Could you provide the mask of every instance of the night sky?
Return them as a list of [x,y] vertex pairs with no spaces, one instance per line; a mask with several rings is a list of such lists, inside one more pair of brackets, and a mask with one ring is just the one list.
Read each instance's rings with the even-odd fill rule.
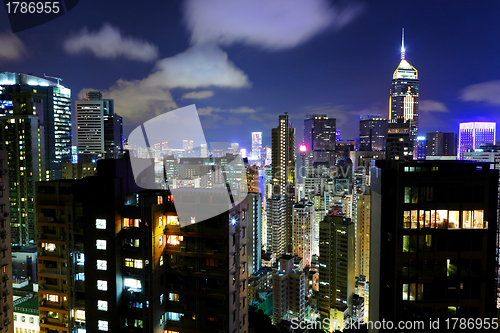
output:
[[250,149],[251,131],[262,131],[264,144],[270,144],[271,127],[277,127],[277,115],[289,112],[298,134],[297,143],[302,141],[304,116],[309,113],[323,113],[335,118],[344,140],[357,138],[359,115],[365,113],[379,113],[387,118],[390,83],[400,58],[401,29],[405,28],[406,59],[420,72],[420,134],[433,131],[457,131],[459,121],[500,121],[500,1],[399,1],[256,0],[117,1],[81,0],[75,8],[58,19],[12,35],[5,8],[0,8],[0,70],[61,77],[63,86],[71,89],[75,101],[80,93],[91,88],[103,91],[105,97],[115,99],[115,112],[123,116],[125,138],[135,126],[171,109],[196,103],[207,140],[237,142]]

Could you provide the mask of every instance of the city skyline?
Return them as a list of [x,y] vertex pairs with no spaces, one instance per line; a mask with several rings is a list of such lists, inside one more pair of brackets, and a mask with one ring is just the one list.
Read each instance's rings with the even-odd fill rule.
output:
[[[222,141],[222,127],[234,129],[224,141],[237,142],[250,149],[251,131],[263,131],[263,145],[270,145],[270,130],[277,115],[288,112],[298,132],[297,143],[301,142],[302,130],[300,125],[306,114],[320,113],[336,119],[345,140],[357,137],[357,120],[364,112],[388,117],[387,99],[392,72],[399,58],[401,28],[405,28],[406,59],[421,72],[419,135],[434,131],[458,132],[458,123],[470,121],[498,121],[498,101],[495,92],[500,90],[500,68],[490,67],[485,72],[483,64],[498,57],[500,50],[490,43],[495,39],[498,23],[494,15],[499,4],[470,4],[463,2],[452,8],[440,2],[429,5],[402,4],[396,1],[341,3],[331,7],[327,1],[313,1],[306,9],[297,3],[281,9],[264,6],[259,15],[247,1],[229,7],[225,1],[217,1],[203,19],[204,5],[190,1],[153,5],[143,4],[139,10],[130,2],[121,3],[120,13],[110,4],[100,4],[100,12],[93,11],[93,0],[80,3],[66,15],[46,24],[12,35],[4,11],[0,11],[0,33],[7,50],[0,53],[0,67],[5,71],[29,73],[42,78],[44,73],[64,79],[61,83],[72,91],[72,100],[79,100],[79,94],[94,89],[104,92],[104,97],[117,100],[116,113],[124,117],[124,137],[128,135],[134,127],[164,111],[196,103],[208,141]],[[239,31],[224,16],[212,30],[204,28],[220,8],[221,13],[241,19],[244,24]],[[192,69],[204,70],[215,63],[220,72],[209,72],[207,77],[193,74]],[[145,24],[139,28],[130,26],[128,15],[132,13]],[[282,21],[271,21],[272,13],[284,13]],[[298,17],[301,29],[295,29],[289,17]],[[280,28],[291,27],[285,35]],[[418,23],[425,19],[426,28]]]

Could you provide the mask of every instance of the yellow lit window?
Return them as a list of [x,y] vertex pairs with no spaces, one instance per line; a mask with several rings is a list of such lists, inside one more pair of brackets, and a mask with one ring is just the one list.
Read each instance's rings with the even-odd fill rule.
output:
[[123,226],[124,228],[133,227],[139,227],[140,219],[136,219],[124,218],[123,222]]
[[134,265],[134,259],[129,258],[125,258],[125,266],[128,267],[133,267]]
[[183,236],[172,235],[168,235],[167,238],[167,243],[168,245],[172,245],[177,246],[175,245],[180,245],[180,242],[183,241]]
[[179,224],[178,217],[176,216],[167,216],[167,225],[174,225],[178,226]]
[[46,300],[49,302],[59,302],[59,296],[57,295],[47,294],[46,296]]
[[157,196],[157,201],[158,205],[163,204],[163,197],[161,196]]

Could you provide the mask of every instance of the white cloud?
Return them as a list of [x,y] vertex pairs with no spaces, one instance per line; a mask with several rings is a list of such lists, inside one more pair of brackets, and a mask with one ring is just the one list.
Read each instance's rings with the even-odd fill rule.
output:
[[13,33],[8,32],[6,33],[0,33],[0,60],[19,60],[23,55],[26,51],[26,48],[23,42]]
[[420,101],[419,102],[419,109],[420,111],[433,112],[448,112],[448,109],[444,103],[432,100],[422,100]]
[[64,46],[66,52],[73,54],[77,54],[85,52],[92,52],[97,58],[112,59],[123,57],[132,60],[144,61],[145,62],[154,60],[158,58],[158,47],[152,44],[137,38],[123,36],[118,28],[114,27],[109,24],[104,24],[99,32],[90,32],[85,28],[78,34],[66,40]]
[[206,116],[207,115],[213,115],[216,113],[224,113],[243,114],[253,114],[257,112],[257,110],[246,106],[244,106],[232,109],[226,109],[216,108],[209,106],[208,107],[198,108],[198,114]]
[[183,99],[200,99],[209,98],[213,96],[215,92],[207,90],[206,91],[190,92],[185,94],[180,98]]
[[206,87],[215,86],[223,88],[239,88],[251,86],[246,74],[235,66],[228,58],[227,54],[219,48],[213,45],[192,46],[185,51],[174,56],[160,60],[156,64],[156,72],[150,75],[149,80],[155,85],[172,88],[184,88],[193,89],[201,87]]
[[461,92],[460,99],[464,101],[468,101],[485,102],[489,104],[496,105],[500,105],[500,80],[495,80],[493,81],[489,81],[482,83],[471,85],[464,88]]
[[187,0],[185,7],[185,15],[188,28],[192,34],[191,38],[193,44],[210,42],[225,45],[241,42],[249,45],[258,46],[269,49],[282,49],[294,47],[307,41],[315,35],[329,27],[341,28],[355,18],[360,11],[360,6],[352,5],[342,9],[332,7],[327,0],[224,0],[201,1],[197,0]]

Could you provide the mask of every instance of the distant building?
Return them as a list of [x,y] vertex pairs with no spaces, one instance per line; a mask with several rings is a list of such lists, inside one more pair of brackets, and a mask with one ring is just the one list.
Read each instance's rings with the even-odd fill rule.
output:
[[457,156],[457,144],[456,133],[450,132],[451,133],[436,132],[431,133],[427,133],[426,136],[427,141],[426,148],[426,156]]
[[426,147],[427,143],[426,138],[425,136],[418,136],[415,141],[414,144],[414,159],[417,160],[425,160],[426,158]]
[[303,258],[305,266],[311,266],[311,257],[313,253],[313,245],[316,231],[315,230],[315,212],[313,203],[305,199],[303,199],[294,205],[293,210],[293,225],[292,229],[293,235],[293,255]]
[[392,122],[388,123],[388,130],[386,142],[386,159],[391,160],[414,160],[414,140],[411,134],[411,122],[399,117],[398,119]]
[[109,99],[102,99],[102,92],[94,91],[88,91],[86,99],[75,102],[76,108],[76,128],[77,126],[76,140],[77,150],[79,154],[96,154],[100,158],[116,158],[122,155],[123,149],[123,132],[122,117],[114,113],[114,101]]
[[314,162],[326,162],[331,166],[335,165],[336,134],[336,119],[330,118],[326,115],[307,115],[304,124],[304,142],[307,148],[312,154],[312,166]]
[[352,316],[353,299],[355,288],[355,250],[354,245],[355,241],[354,228],[354,223],[342,213],[342,208],[334,205],[330,214],[328,214],[320,224],[319,265],[319,290],[318,309],[322,318],[329,318],[333,320],[338,320],[338,318],[345,318],[344,314]]
[[365,114],[360,116],[359,129],[359,151],[381,151],[385,150],[385,142],[387,134],[387,119],[383,118],[379,115],[371,115]]
[[458,156],[461,160],[462,153],[471,150],[477,149],[480,145],[485,144],[495,144],[496,140],[496,123],[492,122],[470,122],[466,123],[460,123],[459,128],[459,147]]
[[294,268],[294,256],[286,255],[280,258],[278,271],[273,276],[273,314],[272,321],[275,326],[281,321],[295,319],[301,322],[304,321],[305,315],[306,277],[304,272],[300,269]]
[[15,246],[17,247],[12,247],[12,275],[13,279],[20,280],[28,280],[30,283],[37,282],[37,250],[36,246],[26,247],[19,247]]

